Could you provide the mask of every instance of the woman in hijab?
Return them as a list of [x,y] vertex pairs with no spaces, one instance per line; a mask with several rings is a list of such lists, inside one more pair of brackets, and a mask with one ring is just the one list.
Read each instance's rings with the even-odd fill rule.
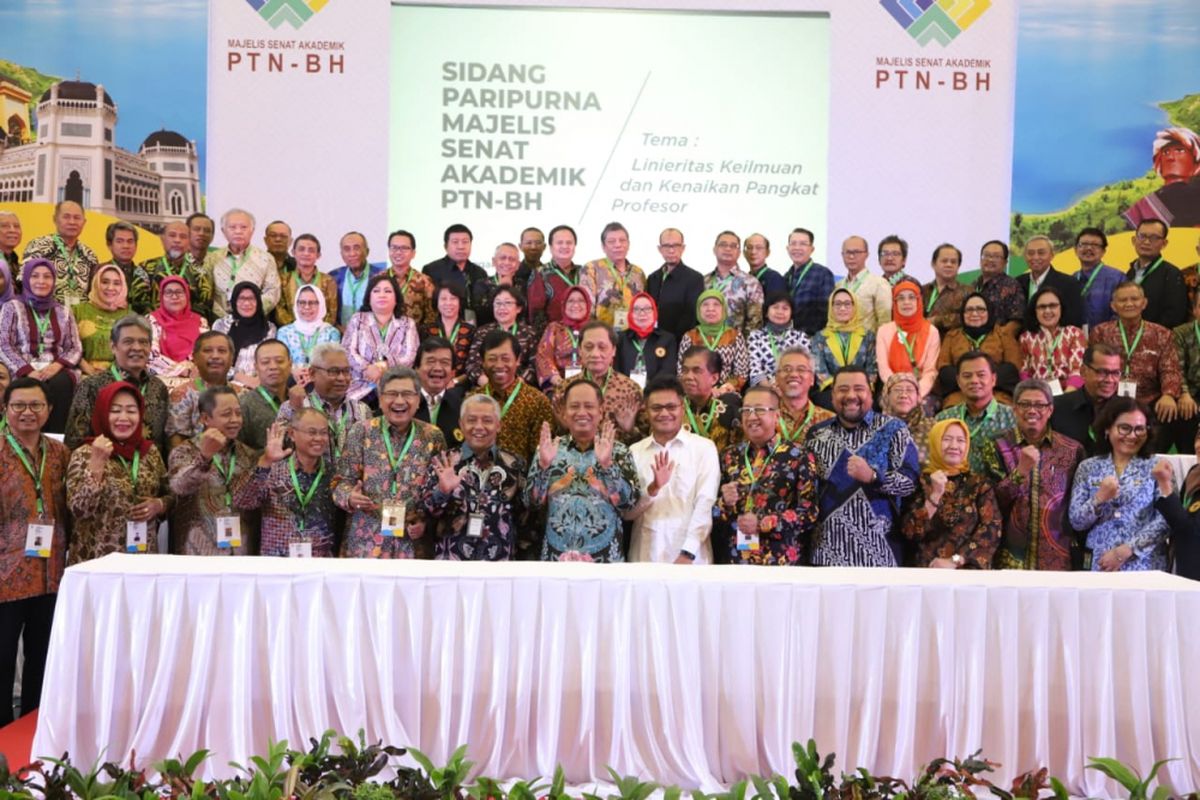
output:
[[288,347],[292,363],[292,374],[298,384],[307,385],[311,379],[310,368],[310,355],[316,345],[328,342],[340,343],[341,336],[337,329],[326,321],[326,299],[323,292],[313,285],[306,285],[300,287],[295,294],[293,305],[294,321],[279,329],[277,338]]
[[538,346],[535,361],[539,387],[547,391],[582,370],[582,358],[579,350],[581,329],[590,320],[592,313],[592,299],[589,291],[577,285],[568,289],[564,302],[564,312],[561,321],[553,321],[548,324]]
[[83,353],[76,322],[66,307],[55,300],[54,293],[57,278],[53,264],[48,259],[31,259],[24,264],[22,275],[22,292],[0,309],[0,358],[15,377],[29,375],[43,382],[51,405],[51,412],[44,431],[62,434],[78,377],[78,365]]
[[921,298],[921,288],[915,281],[903,279],[892,288],[893,302],[893,321],[884,324],[878,329],[876,339],[876,353],[880,379],[887,381],[895,372],[908,371],[917,376],[922,404],[929,396],[937,376],[936,366],[940,348],[940,337],[937,330],[924,316]]
[[747,343],[738,329],[727,325],[728,307],[726,297],[719,289],[710,289],[701,293],[697,302],[697,327],[686,332],[680,341],[677,363],[677,371],[681,368],[686,353],[693,347],[704,347],[721,355],[723,360],[723,368],[719,377],[721,384],[713,389],[713,393],[719,395],[731,392],[740,394],[749,379],[750,362]]
[[157,552],[158,524],[171,509],[165,465],[155,445],[144,436],[144,401],[134,385],[122,381],[110,384],[101,389],[92,410],[91,435],[71,456],[67,474],[67,500],[75,522],[68,552],[68,565],[100,557],[113,552]]
[[953,569],[964,568],[990,569],[1001,536],[1003,523],[993,487],[987,478],[970,470],[968,461],[970,434],[966,424],[955,418],[934,423],[928,434],[929,457],[921,484],[912,497],[909,513],[903,516],[901,531],[906,538],[918,543],[913,566]]
[[172,390],[200,374],[192,360],[195,344],[200,335],[210,329],[206,319],[191,309],[191,291],[187,280],[182,276],[171,275],[163,278],[159,286],[159,307],[148,315],[152,333],[151,352],[148,368]]
[[990,302],[980,292],[971,292],[964,301],[962,311],[962,327],[949,330],[942,341],[938,359],[938,382],[944,408],[963,402],[964,398],[957,385],[957,360],[970,351],[981,351],[992,357],[997,365],[996,397],[1006,404],[1011,402],[1011,394],[1018,381],[1021,358],[1020,348],[1009,327],[997,325]]
[[128,288],[123,270],[115,264],[109,264],[100,267],[93,277],[87,301],[72,307],[72,314],[78,327],[83,353],[79,366],[86,377],[107,370],[113,361],[110,336],[112,325],[122,317],[130,313],[128,305]]
[[658,328],[659,317],[657,304],[651,295],[645,292],[640,292],[632,296],[627,328],[620,333],[615,362],[616,370],[630,377],[643,388],[650,381],[658,376],[675,376],[677,360],[677,341],[672,333]]
[[815,334],[811,346],[813,357],[816,386],[820,390],[816,397],[819,405],[831,409],[830,390],[836,371],[844,366],[855,366],[864,369],[867,373],[869,384],[874,387],[878,374],[874,331],[867,330],[862,321],[856,294],[846,288],[838,288],[829,297],[826,327]]
[[792,324],[793,311],[790,294],[785,290],[777,290],[768,294],[764,301],[764,327],[750,332],[748,343],[750,362],[750,386],[765,382],[773,382],[780,354],[789,348],[797,346],[808,347],[809,339],[805,333],[794,328]]
[[233,341],[235,354],[232,381],[250,389],[258,387],[255,364],[255,350],[262,341],[276,337],[275,325],[267,320],[259,286],[251,282],[240,282],[233,288],[229,314],[213,324],[213,329],[229,335]]
[[912,439],[918,451],[919,463],[927,463],[929,458],[928,441],[928,433],[934,423],[934,418],[925,413],[920,401],[919,386],[916,377],[909,371],[895,373],[888,379],[883,390],[881,400],[881,408],[884,413],[899,419],[908,426]]

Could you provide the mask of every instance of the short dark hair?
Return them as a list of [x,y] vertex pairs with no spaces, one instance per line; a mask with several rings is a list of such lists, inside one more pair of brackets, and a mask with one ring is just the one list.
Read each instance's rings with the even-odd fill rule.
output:
[[[1043,295],[1050,294],[1059,300],[1061,307],[1063,303],[1063,297],[1057,288],[1047,284],[1039,288],[1030,299],[1026,307],[1024,324],[1026,331],[1037,332],[1040,326],[1037,317],[1036,306],[1038,301]],[[1060,327],[1063,323],[1065,309],[1060,309]]]
[[26,374],[25,376],[14,378],[5,389],[3,400],[7,406],[14,391],[18,390],[35,388],[41,391],[48,405],[52,405],[51,399],[43,382]]
[[532,226],[522,229],[520,238],[523,238],[525,233],[531,232],[536,232],[540,234],[544,235],[543,231],[539,228]]
[[442,282],[436,286],[432,298],[434,310],[436,311],[438,302],[440,298],[440,294],[444,292],[448,292],[455,296],[460,301],[460,318],[467,307],[467,296],[464,287],[455,282]]
[[489,294],[488,301],[489,305],[494,302],[497,296],[503,293],[509,294],[523,311],[526,307],[526,299],[524,294],[520,288],[514,285],[499,284],[493,287]]
[[194,344],[193,351],[194,356],[200,353],[204,343],[210,339],[219,337],[224,339],[229,348],[231,355],[234,355],[234,347],[232,339],[229,335],[223,332],[212,330],[208,330],[199,334]]
[[604,397],[603,389],[594,381],[581,375],[573,379],[566,384],[562,396],[561,402],[565,403],[570,391],[582,385],[589,386],[595,391],[597,399],[602,402]]
[[303,233],[294,238],[292,245],[292,251],[295,252],[296,246],[300,241],[310,241],[314,243],[319,253],[322,251],[320,240],[313,234],[309,233]]
[[741,246],[742,242],[741,237],[735,232],[731,230],[723,230],[715,237],[714,242],[714,246],[717,244],[722,236],[730,235],[737,239],[739,247]]
[[217,405],[219,396],[232,396],[236,400],[238,396],[236,391],[231,387],[227,385],[220,385],[206,388],[201,392],[197,401],[197,406],[199,414],[206,414],[211,416]]
[[405,301],[399,285],[395,278],[387,272],[380,272],[370,278],[364,295],[362,305],[358,311],[363,312],[371,312],[370,297],[375,287],[380,283],[386,281],[392,286],[396,299],[396,303],[393,314],[393,318],[402,318],[405,314]]
[[1163,220],[1156,218],[1148,218],[1140,221],[1137,226],[1136,230],[1140,230],[1144,226],[1154,224],[1161,226],[1162,234],[1165,237],[1169,235],[1169,225]]
[[776,401],[777,405],[782,403],[779,392],[772,386],[769,383],[763,382],[750,387],[746,389],[743,395],[743,401],[752,393],[766,393],[773,397]]
[[276,338],[269,338],[263,340],[256,345],[254,352],[255,359],[257,359],[259,353],[264,347],[276,345],[283,347],[284,351],[290,358],[291,352],[287,345],[282,341]]
[[[473,241],[473,235],[471,231],[465,224],[459,223],[455,223],[446,228],[443,235],[443,242],[444,246],[448,244],[450,236],[454,234],[463,233],[467,234],[469,238]],[[415,249],[415,241],[413,245]]]
[[765,312],[777,303],[784,302],[788,304],[790,312],[792,309],[792,297],[789,291],[785,289],[775,289],[765,295],[762,307],[765,317]]
[[837,378],[845,374],[860,374],[867,378],[868,384],[870,383],[870,376],[865,368],[861,366],[850,364],[838,368],[833,375],[834,383],[836,383]]
[[997,245],[1001,247],[1004,259],[1007,261],[1010,254],[1009,248],[1007,243],[1000,240],[993,239],[986,242],[981,246],[980,255],[989,245]]
[[644,399],[648,399],[653,392],[668,391],[675,393],[680,398],[685,397],[685,392],[679,379],[673,375],[659,375],[648,382],[643,392]]
[[1086,235],[1098,237],[1101,241],[1103,247],[1108,248],[1108,242],[1107,237],[1103,230],[1097,227],[1086,227],[1079,231],[1075,238],[1074,243],[1077,247],[1081,238]]
[[137,228],[124,220],[118,220],[109,224],[106,229],[105,236],[107,245],[111,245],[118,231],[125,231],[131,233],[136,244],[139,238]]
[[808,236],[810,241],[810,245],[815,244],[815,237],[812,231],[806,228],[800,227],[795,227],[791,232],[791,234],[804,234]]
[[185,224],[190,228],[191,223],[196,219],[206,219],[211,222],[215,221],[207,214],[200,212],[194,212],[186,218]]
[[955,373],[960,372],[962,364],[968,361],[982,359],[986,361],[992,374],[996,374],[998,366],[994,358],[987,353],[976,349],[965,352],[955,360]]
[[680,365],[693,358],[702,357],[705,359],[705,366],[708,372],[718,375],[724,370],[724,359],[720,353],[706,347],[692,347],[685,352],[680,361]]
[[508,331],[502,328],[497,328],[490,331],[484,336],[481,349],[483,354],[501,347],[506,343],[510,344],[515,357],[519,359],[521,355],[521,347],[517,337]]
[[884,246],[890,244],[894,244],[899,246],[902,254],[902,257],[906,259],[908,255],[908,243],[898,235],[892,234],[883,238],[879,243],[877,249],[877,253],[880,259],[882,258],[882,251]]
[[454,349],[451,343],[443,337],[439,336],[429,336],[420,342],[413,365],[419,367],[425,354],[440,350],[450,350],[452,354]]
[[577,244],[578,238],[575,230],[570,226],[563,223],[552,228],[546,238],[548,242],[552,243],[555,234],[562,231],[566,231],[570,233],[574,242]]
[[608,234],[617,231],[624,232],[628,238],[628,231],[622,223],[614,221],[605,225],[602,231],[600,239],[602,246]]
[[963,258],[961,250],[952,244],[948,243],[942,243],[937,246],[933,252],[931,259],[931,264],[935,264],[941,251],[948,248],[953,250],[957,256],[959,265],[962,265]]
[[619,343],[618,336],[610,325],[600,320],[591,320],[583,325],[580,330],[579,339],[581,343],[586,334],[590,331],[598,329],[603,329],[607,334],[610,342],[615,349]]
[[1121,363],[1124,364],[1124,354],[1116,347],[1104,342],[1097,342],[1088,346],[1084,351],[1082,365],[1090,368],[1093,367],[1093,357],[1097,354],[1109,357],[1115,356],[1121,359]]
[[1096,436],[1096,451],[1098,455],[1108,455],[1113,451],[1106,433],[1115,423],[1119,416],[1126,413],[1141,412],[1147,421],[1147,432],[1146,439],[1137,455],[1143,458],[1149,457],[1154,451],[1153,445],[1155,420],[1147,406],[1130,397],[1118,395],[1107,400],[1093,422],[1092,429]]
[[[403,229],[398,229],[388,234],[386,242],[389,246],[393,238],[397,236],[405,236],[409,241],[409,245],[415,250],[417,246],[416,244],[415,237],[411,232]],[[446,235],[446,240],[448,241],[449,232]]]

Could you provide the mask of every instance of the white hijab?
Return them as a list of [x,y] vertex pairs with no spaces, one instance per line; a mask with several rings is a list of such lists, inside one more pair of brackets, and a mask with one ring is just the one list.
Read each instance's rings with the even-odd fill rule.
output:
[[[316,285],[303,285],[298,290],[293,302],[293,312],[295,319],[294,325],[300,333],[306,336],[312,336],[321,328],[326,325],[325,318],[327,307],[323,292]],[[318,313],[314,321],[308,322],[301,318],[299,307],[299,301],[303,291],[309,291],[316,297],[318,304]]]

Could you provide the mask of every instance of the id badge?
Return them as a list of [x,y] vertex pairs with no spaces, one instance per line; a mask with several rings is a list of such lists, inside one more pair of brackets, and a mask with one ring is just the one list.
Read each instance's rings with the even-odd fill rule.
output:
[[52,543],[54,531],[54,524],[52,520],[41,520],[37,522],[29,523],[27,527],[27,535],[25,543],[25,556],[39,558],[49,558],[51,554]]
[[218,547],[222,549],[236,548],[241,546],[240,525],[240,517],[233,515],[216,516],[216,535]]
[[483,535],[483,514],[473,513],[469,515],[467,532],[467,536],[471,538],[481,538]]
[[383,505],[381,512],[381,535],[385,537],[398,538],[403,538],[405,533],[405,517],[406,507],[404,503]]
[[1137,390],[1137,385],[1136,381],[1123,380],[1119,382],[1118,395],[1123,397],[1136,398]]
[[1053,396],[1061,396],[1064,392],[1060,379],[1055,379],[1048,381]]
[[631,372],[629,376],[632,381],[640,388],[644,390],[646,385],[646,380],[647,376],[645,372]]
[[760,550],[760,542],[758,533],[750,534],[746,534],[738,530],[736,538],[736,547],[739,552],[754,552]]
[[129,520],[127,523],[126,546],[126,552],[131,553],[142,553],[147,552],[148,532],[148,525],[146,521],[135,521]]
[[577,367],[569,367],[564,370],[564,378],[569,380],[581,374],[581,368]]
[[614,319],[613,326],[614,330],[618,332],[622,331],[628,327],[628,310],[624,309],[617,309],[614,313]]
[[312,558],[312,543],[309,541],[299,541],[295,542],[289,542],[288,547],[288,558]]

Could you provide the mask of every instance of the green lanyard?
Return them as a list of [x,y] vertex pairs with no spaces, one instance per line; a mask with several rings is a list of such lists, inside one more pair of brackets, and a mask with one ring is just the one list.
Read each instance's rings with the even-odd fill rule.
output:
[[274,413],[278,415],[279,409],[279,404],[263,386],[257,387],[257,392],[268,404]]
[[289,457],[288,463],[291,482],[294,489],[297,502],[299,506],[298,525],[298,531],[305,531],[307,509],[313,498],[324,474],[324,459],[320,460],[317,473],[306,493],[301,490],[296,469],[296,457],[293,455]]
[[427,400],[427,405],[431,423],[436,426],[438,423],[438,417],[442,403],[441,401],[435,405]]
[[1030,300],[1040,287],[1030,272],[1030,279],[1027,294]]
[[[707,438],[715,421],[716,416],[715,412],[708,415],[706,424],[702,427],[697,423],[697,419],[692,410],[690,400],[685,399],[685,411],[693,431]],[[700,420],[705,420],[705,414],[701,411]]]
[[35,491],[37,495],[36,507],[39,519],[45,519],[44,506],[42,494],[42,486],[46,461],[46,449],[44,441],[40,443],[41,457],[39,471],[35,475],[32,465],[26,456],[23,448],[10,433],[6,433],[6,439],[33,480]]
[[[404,282],[400,286],[400,292],[402,296],[406,291],[413,277],[413,270],[410,266],[406,271],[406,276]],[[393,270],[392,273],[393,277],[398,281],[398,277]]]
[[982,349],[982,345],[987,336],[986,332],[984,335],[977,338],[963,332],[965,336],[972,345],[972,349],[977,350]]
[[[790,288],[793,294],[802,283],[813,263],[811,258],[806,264],[800,274],[794,280],[790,281]],[[794,273],[794,267],[793,269],[793,275]]]
[[965,403],[963,407],[963,415],[962,420],[967,427],[972,440],[975,439],[986,424],[991,415],[997,406],[997,401],[993,399],[989,404],[984,413],[982,418],[976,422],[972,423],[968,416]]
[[225,487],[225,506],[228,510],[232,508],[231,482],[234,476],[236,465],[236,452],[231,452],[230,454],[227,468],[223,468],[218,455],[214,455],[212,461],[215,468],[222,479]]
[[1160,256],[1154,263],[1139,276],[1134,277],[1134,281],[1140,286],[1163,262],[1163,258]]
[[[714,288],[722,292],[728,291],[728,287],[732,284],[734,277],[732,272],[723,278],[714,278],[713,287]],[[720,273],[714,273],[715,275]]]
[[244,265],[249,255],[249,249],[242,252],[240,260],[234,254],[226,252],[231,268],[231,279],[236,282],[237,277],[240,270]]
[[940,288],[935,284],[933,289],[930,298],[926,305],[925,311],[926,315],[930,314],[940,294]]
[[118,455],[117,458],[129,473],[131,477],[131,481],[134,489],[136,492],[137,483],[140,470],[140,451],[135,451],[132,461],[132,466],[122,457]]
[[1132,345],[1129,344],[1122,321],[1117,320],[1117,324],[1121,335],[1123,345],[1126,355],[1126,360],[1124,370],[1125,376],[1129,377],[1133,354],[1141,340],[1144,331],[1144,321],[1140,323],[1138,331]]
[[552,271],[558,275],[569,287],[577,286],[577,277],[575,281],[571,279],[556,266],[552,266]]
[[[171,266],[165,255],[159,259],[163,270],[167,276],[177,276],[172,270]],[[187,270],[188,259],[190,258],[190,254],[185,254],[179,273],[177,275],[179,277],[185,277]]]
[[857,294],[858,290],[861,286],[868,274],[865,268],[862,273],[857,278],[851,281],[848,275],[845,282],[846,287],[853,293]]
[[618,288],[623,296],[625,292],[628,278],[629,265],[626,261],[626,274],[622,275],[615,267],[611,260],[606,258],[604,262],[606,268],[610,274],[614,281],[614,285]]
[[40,346],[44,340],[47,332],[51,326],[51,311],[47,311],[44,315],[40,315],[37,311],[30,307],[30,311],[33,315],[39,336],[39,340],[38,345]]
[[778,367],[780,355],[779,339],[776,335],[770,332],[767,332],[768,342],[774,358],[774,363],[776,367]]
[[352,271],[347,267],[345,282],[349,289],[351,305],[355,309],[361,306],[361,301],[362,297],[361,293],[364,285],[369,276],[369,269],[365,264],[362,273],[357,279],[353,277]]
[[416,426],[410,423],[410,430],[406,441],[402,449],[398,458],[394,454],[393,447],[391,441],[391,428],[389,424],[385,422],[383,424],[383,436],[387,452],[387,455],[392,472],[391,487],[390,493],[394,495],[397,489],[397,477],[395,473],[398,463],[404,459],[413,441],[415,434]]
[[1053,363],[1054,355],[1057,351],[1061,343],[1065,330],[1060,330],[1057,336],[1052,341],[1049,348],[1046,353],[1046,362],[1050,372],[1053,372]]
[[69,251],[64,242],[58,234],[53,234],[53,240],[57,249],[61,255],[66,273],[67,281],[69,289],[76,289],[80,288],[79,281],[78,263],[80,250],[78,243]]
[[[852,355],[849,350],[849,342],[851,334],[843,332],[836,332],[840,350],[842,355],[842,361],[844,366],[850,364]],[[857,349],[853,355],[857,356]]]
[[603,395],[607,390],[607,384],[608,384],[613,372],[611,367],[605,372],[603,383],[601,383],[585,369],[583,372],[584,377],[596,383],[600,384]]
[[386,345],[387,337],[393,320],[389,320],[388,324],[381,327],[377,325],[376,326],[380,336],[381,342]]
[[779,427],[781,432],[786,440],[794,443],[798,435],[807,428],[814,414],[814,407],[811,401],[808,404],[809,408],[805,418],[802,423],[790,432],[782,413],[779,418]]
[[711,342],[706,336],[698,327],[696,331],[706,348],[712,351],[716,351],[719,342],[728,329],[722,322],[722,327]]
[[642,371],[646,371],[644,352],[647,342],[644,340],[637,338],[633,338],[632,343],[637,352],[637,354],[633,371],[637,372],[637,366],[638,364],[642,365],[643,369]]
[[1081,295],[1086,297],[1093,283],[1100,272],[1103,268],[1103,264],[1098,264],[1093,270],[1081,290]]
[[457,337],[461,326],[461,322],[456,322],[453,328],[449,334],[448,339],[453,346],[457,341]]
[[905,330],[897,329],[897,336],[902,345],[906,350],[909,361],[914,373],[918,370],[914,353],[916,341],[910,343]]
[[326,414],[328,426],[334,434],[332,448],[336,459],[340,454],[340,444],[345,430],[348,413],[347,406],[350,401],[344,401],[336,420],[326,409],[325,405],[315,392],[310,395],[311,403],[316,409]]
[[[521,390],[523,383],[519,380],[518,380],[513,391],[509,396],[503,405],[501,413],[501,420],[503,420],[516,399]],[[492,396],[490,385],[486,390],[488,396]]]
[[746,511],[749,512],[753,507],[753,502],[752,495],[756,488],[757,484],[765,474],[769,466],[770,462],[779,450],[780,444],[776,444],[769,454],[765,457],[757,474],[755,472],[752,466],[749,456],[749,451],[750,445],[748,442],[743,449],[743,460],[746,471],[750,479],[750,484],[746,500]]

